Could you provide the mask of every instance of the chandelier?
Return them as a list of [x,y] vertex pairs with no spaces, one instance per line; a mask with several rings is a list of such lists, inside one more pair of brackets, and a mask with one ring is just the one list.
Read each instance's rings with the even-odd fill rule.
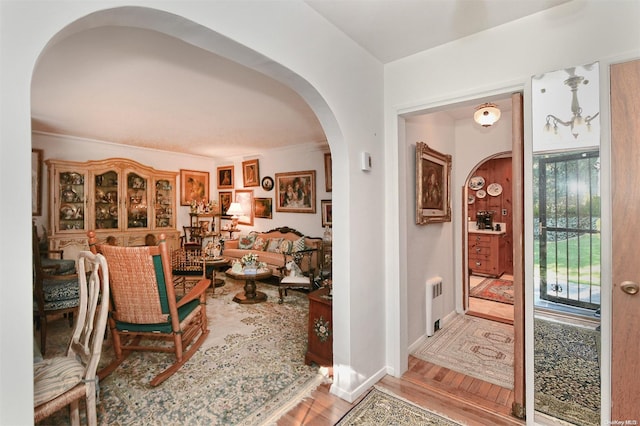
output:
[[571,132],[575,139],[577,139],[580,133],[586,128],[587,132],[591,130],[591,121],[595,119],[599,114],[597,111],[594,115],[583,117],[577,94],[579,85],[582,84],[588,84],[589,81],[582,76],[574,75],[572,70],[570,71],[571,76],[564,81],[564,84],[570,87],[572,94],[571,110],[573,115],[569,120],[565,121],[552,114],[546,115],[546,122],[544,129],[549,132],[553,129],[554,134],[558,134],[558,124],[569,127]]

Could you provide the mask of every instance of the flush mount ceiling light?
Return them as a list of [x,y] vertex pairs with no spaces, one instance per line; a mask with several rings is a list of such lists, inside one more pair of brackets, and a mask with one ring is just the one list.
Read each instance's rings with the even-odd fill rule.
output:
[[501,113],[499,109],[496,104],[490,103],[484,103],[476,108],[474,115],[474,120],[479,124],[484,127],[488,127],[492,125],[500,119]]
[[582,117],[582,109],[579,104],[577,93],[580,84],[588,84],[589,80],[587,80],[582,76],[575,75],[574,72],[575,68],[567,70],[571,76],[563,82],[564,84],[570,87],[572,94],[571,110],[573,115],[568,121],[564,121],[552,114],[546,115],[546,123],[544,127],[545,131],[549,132],[553,129],[554,134],[558,134],[558,124],[569,127],[574,138],[577,139],[581,132],[591,130],[591,121],[599,115],[598,111],[592,116]]

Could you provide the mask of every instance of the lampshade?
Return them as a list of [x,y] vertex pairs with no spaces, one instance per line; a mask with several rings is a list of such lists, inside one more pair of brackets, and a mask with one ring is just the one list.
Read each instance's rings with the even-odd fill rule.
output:
[[484,127],[488,127],[492,125],[500,119],[501,113],[496,104],[490,103],[486,103],[477,107],[474,115],[474,119],[476,122]]
[[230,206],[226,213],[228,215],[234,216],[238,216],[243,215],[244,212],[242,208],[240,203],[233,202]]

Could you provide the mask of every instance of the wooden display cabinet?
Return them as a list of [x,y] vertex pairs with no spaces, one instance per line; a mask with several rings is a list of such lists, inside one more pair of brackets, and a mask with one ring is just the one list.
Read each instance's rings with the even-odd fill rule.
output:
[[331,296],[329,296],[329,288],[324,287],[313,292],[309,293],[308,348],[305,358],[305,364],[317,363],[320,366],[333,366],[333,351],[332,302]]
[[179,234],[176,228],[176,172],[160,171],[128,159],[114,158],[97,161],[77,162],[58,160],[47,160],[49,189],[49,249],[64,249],[67,258],[75,258],[79,251],[87,249],[87,230],[95,230],[99,241],[104,241],[109,236],[114,236],[119,245],[143,245],[145,236],[150,233],[156,236],[164,232],[170,247],[177,247]]

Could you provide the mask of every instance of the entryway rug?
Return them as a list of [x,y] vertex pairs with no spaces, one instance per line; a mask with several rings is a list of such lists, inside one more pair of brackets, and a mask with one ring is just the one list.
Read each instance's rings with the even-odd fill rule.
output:
[[396,395],[385,389],[376,386],[335,425],[338,426],[353,426],[357,425],[366,426],[394,425],[419,426],[457,426],[461,424],[434,413],[426,410],[407,400]]
[[597,345],[600,338],[599,331],[571,325],[536,318],[534,322],[534,369],[535,409],[551,416],[579,425],[600,425],[600,376]]
[[[210,334],[204,344],[182,368],[158,387],[149,387],[149,382],[157,373],[170,364],[172,355],[159,353],[132,353],[125,362],[99,384],[98,424],[105,425],[253,425],[274,424],[280,416],[310,394],[323,380],[316,367],[305,365],[304,360],[307,344],[308,300],[305,293],[290,291],[283,304],[278,303],[277,287],[258,282],[258,290],[266,293],[269,299],[264,303],[241,305],[231,301],[235,294],[243,289],[244,282],[227,279],[224,287],[216,288],[213,299],[208,289],[207,308]],[[63,353],[71,331],[64,318],[48,336],[47,357]],[[69,424],[68,410],[62,410],[44,421],[40,425]],[[108,340],[99,364],[103,365],[113,357],[113,350]]]
[[484,280],[479,284],[471,288],[470,293],[470,297],[472,297],[514,305],[514,297],[513,282],[509,280],[489,278]]
[[513,377],[514,349],[513,326],[484,319],[462,315],[457,315],[454,319],[444,325],[442,329],[436,332],[434,336],[428,337],[412,355],[421,359],[450,369],[509,389],[513,389]]

